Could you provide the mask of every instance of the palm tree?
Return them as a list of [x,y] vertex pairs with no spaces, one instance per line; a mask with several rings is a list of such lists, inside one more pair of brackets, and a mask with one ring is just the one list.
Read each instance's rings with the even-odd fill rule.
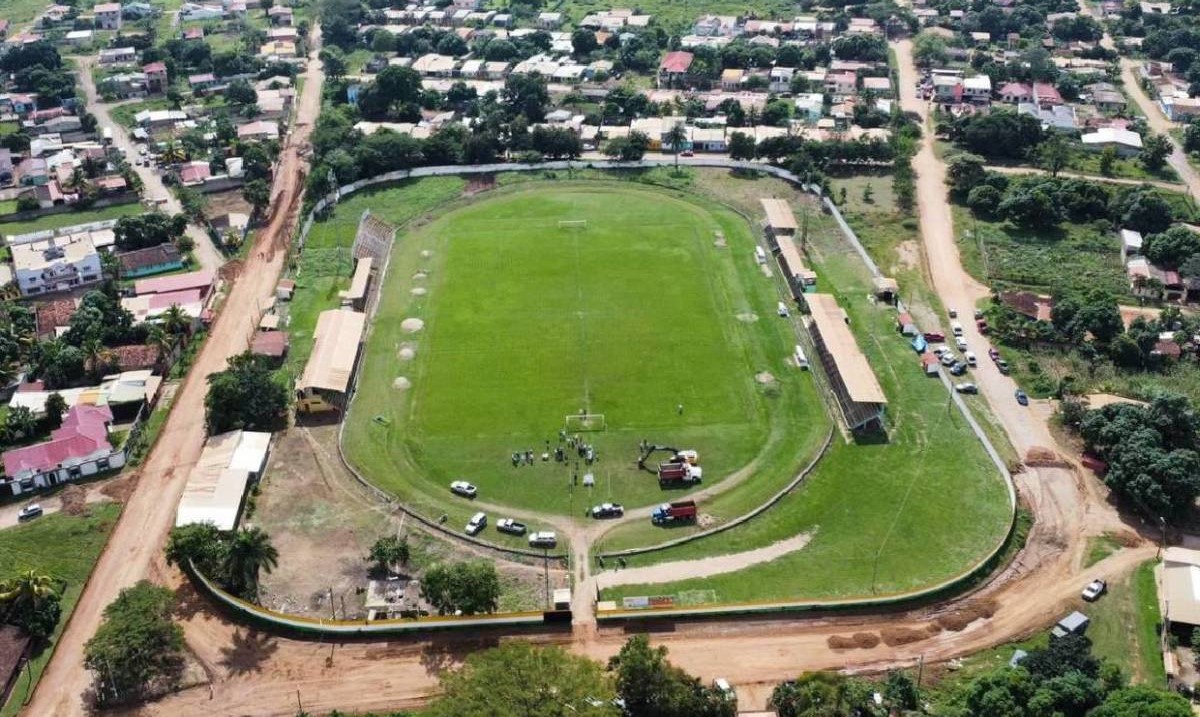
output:
[[163,330],[172,335],[179,335],[188,331],[192,324],[191,319],[178,304],[173,304],[163,312],[160,319]]
[[86,340],[81,347],[85,354],[85,363],[96,376],[103,375],[111,358],[111,353],[107,347],[97,338],[92,338]]
[[258,592],[258,580],[260,571],[271,572],[278,564],[278,552],[270,542],[269,535],[259,527],[252,528],[238,532],[230,544],[225,558],[224,571],[230,586],[243,595],[255,599]]
[[57,594],[52,577],[40,574],[33,570],[28,570],[21,573],[15,578],[7,580],[0,584],[0,603],[5,606],[8,614],[30,610],[35,610],[40,607],[43,601],[52,596]]
[[177,339],[174,335],[168,333],[159,325],[152,324],[148,330],[146,342],[157,349],[157,362],[163,361],[165,357],[169,356],[174,349]]
[[686,131],[682,123],[675,123],[667,132],[664,137],[664,140],[671,145],[675,160],[675,169],[678,170],[679,154],[683,144],[687,139]]

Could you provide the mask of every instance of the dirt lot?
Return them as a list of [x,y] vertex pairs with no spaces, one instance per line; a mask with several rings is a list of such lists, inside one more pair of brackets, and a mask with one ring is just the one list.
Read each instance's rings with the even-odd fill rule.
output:
[[209,193],[204,195],[207,201],[207,206],[204,213],[210,219],[228,213],[238,212],[248,215],[252,214],[252,205],[243,198],[242,190],[240,188],[225,191]]
[[[407,533],[413,550],[412,577],[418,578],[422,569],[439,561],[478,558],[495,560],[503,586],[501,610],[540,609],[544,595],[544,572],[541,564],[524,564],[501,559],[489,551],[474,552],[461,544],[439,537],[375,501],[342,466],[336,452],[337,426],[294,427],[277,435],[266,474],[252,512],[243,522],[260,526],[269,533],[280,554],[279,566],[263,580],[262,603],[270,608],[317,617],[330,617],[329,595],[332,590],[337,617],[361,617],[370,566],[364,558],[375,539],[396,532]],[[567,573],[559,566],[550,567],[551,588],[567,585]]]

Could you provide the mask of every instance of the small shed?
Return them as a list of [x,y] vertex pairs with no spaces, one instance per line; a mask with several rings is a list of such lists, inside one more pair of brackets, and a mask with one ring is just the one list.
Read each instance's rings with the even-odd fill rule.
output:
[[1090,621],[1088,617],[1079,611],[1074,611],[1059,621],[1051,631],[1052,638],[1059,638],[1064,637],[1069,634],[1079,634],[1081,635],[1085,633]]
[[920,355],[920,361],[926,376],[937,376],[938,374],[940,362],[937,356],[931,353],[924,353]]
[[894,278],[886,277],[877,277],[873,283],[875,295],[878,300],[890,304],[894,304],[898,297],[898,283]]
[[278,281],[276,291],[276,298],[280,300],[290,301],[294,292],[296,284],[294,280],[286,279]]

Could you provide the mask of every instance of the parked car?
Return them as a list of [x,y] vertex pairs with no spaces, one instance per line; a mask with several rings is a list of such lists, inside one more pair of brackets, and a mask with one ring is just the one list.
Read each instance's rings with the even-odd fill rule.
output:
[[1023,406],[1029,406],[1029,399],[1026,393],[1020,389],[1015,390],[1015,397],[1018,403]]
[[477,488],[468,482],[464,481],[455,481],[450,484],[450,489],[454,494],[469,498],[474,498],[477,494]]
[[42,515],[44,511],[40,504],[34,503],[22,508],[18,514],[18,521],[24,521],[31,520]]
[[973,314],[975,319],[979,320],[984,318],[984,313],[981,309],[976,309]]
[[940,342],[945,340],[945,336],[943,333],[931,331],[932,332],[925,332],[924,337],[927,341],[932,342]]
[[978,394],[978,387],[973,383],[965,382],[967,383],[960,383],[955,385],[955,390],[960,393],[965,394]]
[[1095,579],[1086,586],[1082,592],[1082,598],[1086,601],[1095,601],[1106,592],[1107,585],[1105,580],[1101,579]]
[[956,319],[958,314],[956,310],[952,308],[948,309],[948,314],[951,319]]
[[941,354],[940,362],[945,366],[949,367],[954,365],[957,361],[955,356],[951,351],[947,350],[945,353]]
[[964,358],[966,362],[969,367],[974,368],[977,366],[977,357],[973,352],[969,351],[964,351]]
[[497,521],[496,527],[498,531],[514,535],[524,535],[527,530],[527,525],[510,518],[504,518]]
[[694,151],[692,150],[684,150],[680,152],[680,156],[683,157],[693,157],[694,155]]
[[962,325],[956,321],[951,323],[952,334],[957,337],[963,336],[964,331]]
[[955,338],[955,343],[958,349],[962,351],[966,351],[968,347],[968,343],[961,335]]
[[591,517],[599,519],[604,518],[608,518],[619,517],[623,515],[624,509],[621,504],[604,503],[599,505],[594,506],[590,509]]
[[952,376],[960,376],[966,373],[967,369],[967,365],[960,361],[955,361],[949,370]]
[[1001,374],[1005,375],[1009,375],[1009,366],[1007,361],[1003,359],[997,359],[996,364]]
[[989,347],[988,352],[989,358],[995,362],[999,361],[1000,355],[997,349],[993,347]]
[[777,314],[781,317],[790,317],[790,312],[788,306],[783,302],[777,302]]
[[736,702],[737,698],[735,691],[726,678],[716,678],[713,682],[713,687],[721,696],[726,702]]
[[529,546],[537,548],[552,548],[556,546],[557,542],[556,533],[548,531],[534,532],[529,537]]
[[481,512],[476,512],[468,522],[465,528],[465,532],[469,535],[475,535],[482,531],[486,526],[487,522],[487,517],[485,513]]

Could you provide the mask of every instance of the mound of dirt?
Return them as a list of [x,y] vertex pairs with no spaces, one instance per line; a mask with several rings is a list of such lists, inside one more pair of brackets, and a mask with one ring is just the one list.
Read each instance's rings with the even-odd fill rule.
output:
[[86,513],[87,509],[86,504],[86,489],[78,485],[69,485],[60,492],[61,512],[70,516],[80,516]]
[[759,317],[755,314],[751,312],[744,312],[736,315],[736,318],[740,321],[748,323],[752,323],[757,321]]
[[397,390],[406,390],[411,387],[411,381],[405,377],[396,377],[392,383],[392,387]]
[[902,627],[892,627],[884,628],[880,633],[883,642],[890,647],[900,646],[920,641],[935,635],[942,630],[937,624],[931,623],[923,628],[917,629]]
[[423,296],[427,294],[427,290],[422,287],[415,287],[410,290],[411,294],[415,296]]
[[954,632],[958,632],[965,629],[968,625],[977,620],[990,618],[995,613],[997,606],[993,599],[982,600],[969,602],[962,607],[937,618],[935,622],[937,626],[943,630]]
[[871,649],[877,646],[880,642],[880,636],[874,633],[859,632],[849,636],[839,635],[830,636],[827,640],[827,645],[832,649]]
[[775,377],[769,372],[764,371],[756,374],[755,379],[758,383],[763,384],[771,384],[775,382]]
[[398,352],[398,358],[403,361],[411,361],[415,356],[415,348],[410,345],[403,345]]
[[416,318],[408,318],[402,321],[401,326],[402,330],[408,333],[415,333],[421,331],[424,326],[423,320]]
[[1055,451],[1048,448],[1035,446],[1029,449],[1026,454],[1024,461],[1026,465],[1032,466],[1055,467],[1069,467],[1069,462],[1067,461]]

